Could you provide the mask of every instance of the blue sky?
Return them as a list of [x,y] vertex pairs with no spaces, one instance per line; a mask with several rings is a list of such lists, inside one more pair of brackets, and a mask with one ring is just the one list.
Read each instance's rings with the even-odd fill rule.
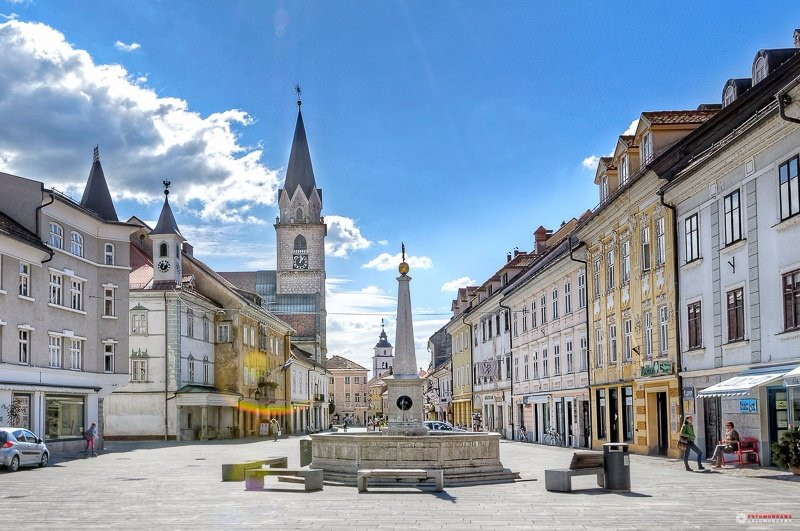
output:
[[792,29],[800,24],[798,2],[669,2],[660,6],[637,2],[292,2],[118,2],[0,0],[0,116],[5,132],[0,138],[0,170],[44,181],[78,196],[88,173],[92,146],[97,143],[119,214],[156,220],[161,199],[160,180],[168,177],[173,183],[177,219],[200,257],[219,270],[274,267],[275,188],[282,182],[296,116],[294,83],[303,85],[304,117],[318,186],[324,189],[324,211],[329,223],[328,279],[329,351],[367,365],[384,315],[393,339],[395,259],[403,239],[411,256],[418,364],[426,366],[425,338],[445,322],[453,294],[442,286],[457,279],[486,280],[515,246],[529,251],[536,226],[554,227],[597,203],[592,168],[584,159],[609,153],[616,139],[642,111],[687,108],[719,100],[726,78],[748,76],[757,49],[792,46]]

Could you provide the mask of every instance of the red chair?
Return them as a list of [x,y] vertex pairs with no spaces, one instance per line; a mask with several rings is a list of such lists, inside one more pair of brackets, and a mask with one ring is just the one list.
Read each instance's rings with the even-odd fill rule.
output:
[[[753,464],[761,465],[758,439],[753,437],[745,437],[740,440],[737,451],[730,454],[722,453],[722,464],[737,463],[741,466]],[[753,458],[752,461],[748,461],[748,454],[752,454]],[[730,459],[726,459],[726,455],[734,456]]]

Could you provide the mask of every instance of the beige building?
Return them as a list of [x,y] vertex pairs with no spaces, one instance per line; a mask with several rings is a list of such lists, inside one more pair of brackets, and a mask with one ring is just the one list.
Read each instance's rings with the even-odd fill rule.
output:
[[473,410],[472,377],[472,337],[471,326],[465,323],[463,318],[465,313],[470,307],[470,302],[478,287],[463,287],[458,290],[457,297],[452,301],[451,308],[454,315],[446,326],[446,330],[452,339],[452,378],[453,390],[452,399],[454,424],[472,429],[472,416],[480,410]]
[[350,425],[364,426],[367,420],[369,403],[367,369],[348,359],[336,355],[327,359],[327,369],[331,374],[329,384],[329,397],[335,408],[330,421],[335,424],[343,423],[347,418]]

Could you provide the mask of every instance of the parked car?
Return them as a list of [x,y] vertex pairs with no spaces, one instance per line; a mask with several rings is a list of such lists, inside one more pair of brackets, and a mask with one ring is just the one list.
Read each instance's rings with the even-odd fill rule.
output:
[[0,466],[6,467],[10,471],[17,471],[20,466],[35,466],[46,467],[49,462],[49,452],[43,440],[25,428],[11,427],[0,427]]
[[441,421],[424,421],[424,424],[427,429],[431,431],[442,431],[461,432],[465,432],[466,430],[454,427],[450,423]]

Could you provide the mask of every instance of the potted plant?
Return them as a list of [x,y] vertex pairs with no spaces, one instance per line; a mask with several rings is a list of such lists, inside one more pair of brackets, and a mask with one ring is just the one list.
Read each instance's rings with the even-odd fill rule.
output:
[[790,429],[782,434],[779,441],[772,444],[773,461],[779,466],[783,468],[788,468],[794,475],[800,475],[800,428],[796,427]]

